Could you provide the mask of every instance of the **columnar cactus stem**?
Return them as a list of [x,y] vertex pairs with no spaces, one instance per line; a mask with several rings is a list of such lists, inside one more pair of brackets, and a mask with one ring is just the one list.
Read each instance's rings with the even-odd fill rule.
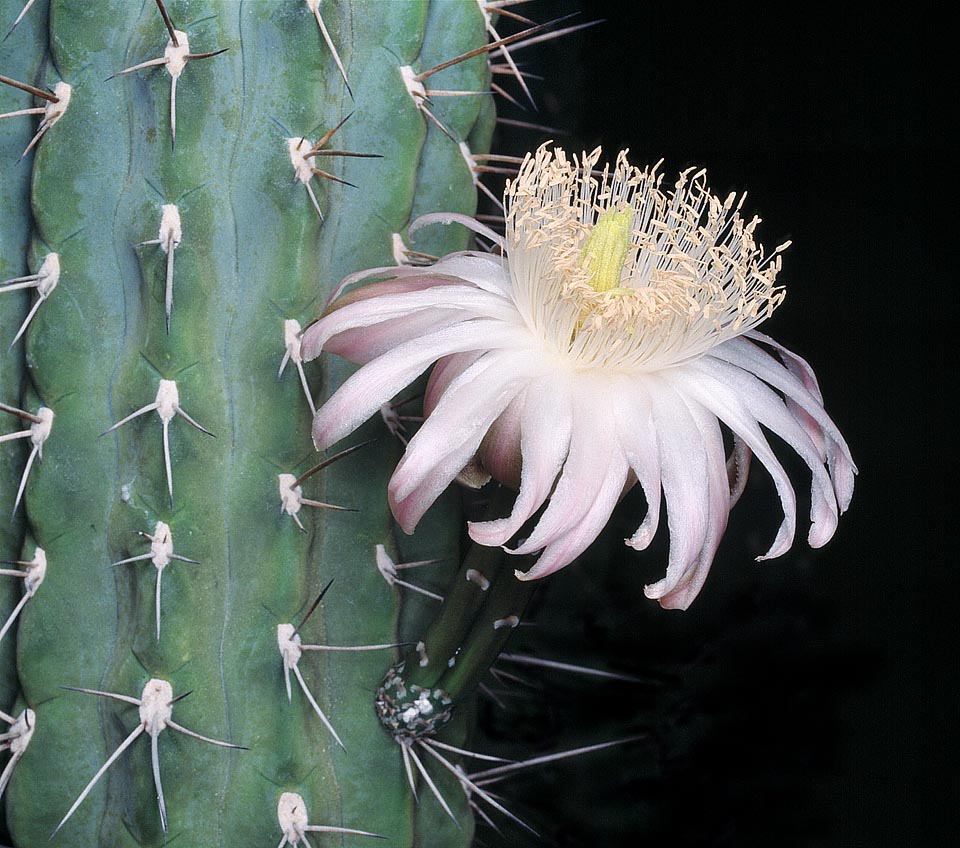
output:
[[[450,98],[432,107],[451,139],[430,125],[407,93],[400,68],[428,69],[487,44],[483,16],[474,2],[324,3],[321,34],[315,5],[289,0],[238,4],[198,0],[169,0],[169,28],[153,3],[53,1],[32,7],[4,48],[38,56],[1,70],[54,90],[57,109],[33,105],[25,92],[4,92],[3,109],[42,109],[2,123],[4,204],[15,159],[32,138],[32,241],[26,250],[26,181],[17,182],[17,243],[1,255],[2,339],[21,335],[8,360],[26,349],[30,382],[2,362],[2,400],[26,411],[56,410],[56,425],[24,490],[31,535],[51,564],[42,588],[17,618],[17,665],[22,701],[36,715],[31,743],[5,775],[9,831],[16,846],[62,845],[162,845],[165,837],[193,845],[276,845],[278,804],[285,792],[298,794],[321,829],[385,835],[396,845],[466,846],[472,831],[465,797],[450,793],[456,826],[434,805],[416,806],[397,745],[381,730],[370,703],[385,662],[377,651],[331,652],[328,645],[391,649],[406,640],[397,595],[370,565],[378,544],[399,560],[458,559],[458,517],[453,498],[424,533],[397,546],[384,492],[401,446],[389,437],[310,478],[307,498],[296,491],[311,467],[311,398],[330,393],[348,372],[342,364],[304,365],[276,333],[280,320],[304,326],[348,273],[391,263],[395,238],[423,211],[474,212],[477,191],[457,143],[487,149],[494,111],[487,96]],[[341,751],[302,698],[286,703],[277,627],[298,619],[309,599],[332,577],[347,590],[327,597],[310,620],[310,641],[295,665],[350,752]],[[250,746],[249,752],[213,751],[167,733],[172,699],[147,695],[160,685],[193,695],[177,707],[185,726]],[[482,52],[443,71],[444,88],[489,92],[488,64]],[[3,513],[8,515],[24,460],[17,442],[3,443]],[[415,246],[436,256],[466,246],[466,231],[436,228]],[[318,216],[292,182],[289,137],[310,169]],[[171,570],[164,581],[163,629],[159,629],[159,577],[172,542],[204,566]],[[153,739],[150,768],[122,751],[146,731]],[[135,568],[104,568],[148,556],[159,571],[155,586]],[[44,255],[59,260],[56,291],[41,288]],[[277,515],[278,474],[299,502]],[[276,379],[285,351],[300,371],[300,380]],[[141,724],[129,729],[130,694],[140,691]],[[2,555],[25,561],[20,533]],[[297,511],[327,501],[356,509]],[[33,320],[22,284],[37,285]],[[181,416],[216,440],[170,423]],[[12,21],[19,11],[3,0],[0,21]],[[309,825],[283,834],[306,844]],[[108,697],[87,699],[64,691],[68,686]],[[148,534],[153,547],[146,556],[136,534]],[[339,151],[323,148],[333,126]],[[45,43],[53,61],[37,70]],[[6,683],[4,710],[16,701]],[[458,787],[451,774],[437,783]]]

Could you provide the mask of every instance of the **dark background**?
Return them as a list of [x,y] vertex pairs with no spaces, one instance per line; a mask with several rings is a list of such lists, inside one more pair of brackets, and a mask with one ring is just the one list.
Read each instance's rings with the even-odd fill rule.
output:
[[[799,6],[651,2],[614,4],[540,0],[514,9],[541,21],[579,10],[574,22],[606,18],[590,29],[514,53],[523,68],[544,78],[529,80],[539,108],[525,112],[499,101],[500,114],[563,129],[562,136],[500,127],[493,149],[519,155],[551,136],[571,153],[602,144],[610,158],[627,146],[636,165],[664,161],[667,175],[692,165],[706,166],[715,193],[749,190],[746,213],[763,217],[758,236],[768,247],[793,239],[783,261],[787,300],[762,329],[809,360],[819,376],[827,408],[850,443],[860,473],[852,506],[828,547],[809,550],[803,511],[794,549],[781,559],[757,564],[780,519],[773,484],[757,462],[705,588],[688,612],[665,612],[642,596],[641,586],[662,574],[666,526],[661,524],[661,548],[637,556],[617,542],[632,531],[644,509],[642,496],[623,502],[613,532],[580,562],[555,576],[536,599],[524,647],[539,654],[627,671],[646,680],[634,686],[591,683],[588,679],[540,676],[535,695],[503,709],[482,707],[487,742],[507,750],[551,750],[637,732],[647,738],[611,754],[596,754],[499,787],[505,799],[546,835],[542,845],[633,845],[669,838],[671,845],[910,846],[945,844],[960,793],[956,773],[934,771],[951,763],[957,708],[938,720],[928,702],[956,666],[951,642],[933,635],[931,616],[955,597],[927,557],[921,486],[921,290],[926,268],[925,236],[937,202],[922,180],[927,141],[921,128],[923,20],[902,7],[819,11]],[[774,444],[802,497],[810,476],[785,445]],[[480,830],[485,844],[539,844],[508,825],[504,837]],[[497,77],[519,99],[517,83]]]

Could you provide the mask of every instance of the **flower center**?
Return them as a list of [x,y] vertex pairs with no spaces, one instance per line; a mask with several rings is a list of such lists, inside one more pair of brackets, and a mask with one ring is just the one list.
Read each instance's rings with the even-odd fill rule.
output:
[[629,252],[632,246],[631,228],[633,215],[632,210],[611,208],[601,214],[586,239],[581,254],[581,265],[589,273],[588,284],[598,293],[608,292],[619,287],[622,272]]

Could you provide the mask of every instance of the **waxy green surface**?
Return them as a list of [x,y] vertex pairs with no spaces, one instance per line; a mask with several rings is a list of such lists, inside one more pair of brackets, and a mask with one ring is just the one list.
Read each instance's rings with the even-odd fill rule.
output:
[[[86,783],[137,722],[137,707],[62,689],[74,685],[138,697],[148,678],[164,678],[180,696],[172,718],[193,731],[250,748],[233,752],[164,730],[158,746],[172,844],[237,846],[275,845],[280,839],[275,806],[282,790],[303,795],[312,823],[356,827],[387,835],[392,845],[468,845],[473,821],[456,781],[436,777],[463,825],[458,830],[426,792],[418,808],[406,783],[398,746],[381,730],[372,707],[373,692],[398,651],[357,654],[303,654],[300,670],[347,747],[340,749],[296,686],[287,704],[275,627],[299,618],[329,579],[334,586],[301,632],[304,643],[343,645],[398,642],[399,598],[375,570],[374,546],[383,542],[397,557],[458,559],[456,517],[451,498],[398,553],[384,491],[401,447],[376,420],[348,441],[378,440],[304,483],[304,496],[350,507],[358,512],[300,511],[308,533],[279,512],[278,473],[302,473],[318,461],[310,440],[310,414],[292,364],[278,381],[284,318],[309,323],[343,275],[367,267],[392,264],[391,237],[424,211],[474,212],[474,182],[459,147],[418,113],[397,72],[402,63],[420,70],[486,42],[481,13],[474,1],[323,3],[324,19],[346,65],[355,100],[347,92],[310,11],[303,2],[168,2],[169,13],[196,53],[230,48],[220,56],[188,63],[178,83],[176,147],[171,151],[168,73],[160,67],[106,80],[119,70],[162,54],[169,37],[153,2],[51,2],[47,85],[62,79],[74,86],[70,108],[39,145],[33,164],[33,268],[48,249],[61,253],[61,286],[37,314],[25,348],[32,383],[23,401],[55,410],[54,430],[28,486],[26,508],[32,533],[48,553],[49,576],[18,626],[17,666],[24,700],[37,711],[37,730],[5,797],[12,837],[18,846],[43,845]],[[146,734],[107,773],[51,845],[145,846],[163,843]],[[353,113],[327,147],[381,155],[381,159],[324,158],[316,163],[356,187],[315,179],[313,185],[326,220],[321,223],[290,165],[286,137],[315,139]],[[175,502],[167,497],[159,417],[152,411],[101,437],[110,425],[154,400],[160,378],[177,381],[182,409],[217,437],[198,432],[179,416],[169,424]],[[484,151],[493,125],[489,96],[438,99],[430,107],[458,139]],[[157,519],[170,524],[175,552],[201,563],[173,562],[164,570],[160,640],[154,632],[156,568],[148,561],[109,568],[114,561],[145,553]],[[175,253],[173,314],[168,336],[162,307],[166,256],[155,244],[164,203],[179,207],[184,237]],[[430,78],[438,88],[484,91],[490,87],[486,61],[480,56]],[[346,376],[348,366],[324,357],[306,370],[321,400]],[[433,228],[418,238],[416,248],[438,254],[466,246],[464,230]],[[31,26],[12,35],[42,55],[41,8]],[[23,134],[1,125],[4,175]],[[22,210],[9,239],[25,228]]]

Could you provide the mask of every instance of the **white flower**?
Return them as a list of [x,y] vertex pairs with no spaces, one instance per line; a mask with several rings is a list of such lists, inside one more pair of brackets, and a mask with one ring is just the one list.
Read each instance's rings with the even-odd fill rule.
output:
[[[631,167],[622,152],[613,170],[593,171],[601,151],[569,161],[562,150],[544,148],[527,157],[516,180],[506,186],[506,238],[458,216],[428,216],[423,223],[457,219],[498,242],[504,256],[467,251],[445,257],[428,268],[378,269],[349,277],[340,288],[372,275],[391,279],[352,290],[304,333],[302,351],[306,360],[328,350],[362,365],[318,411],[313,432],[318,449],[326,448],[352,431],[434,363],[425,398],[426,421],[411,441],[388,486],[391,507],[402,528],[410,533],[426,510],[466,465],[476,458],[491,475],[519,490],[513,511],[507,518],[469,525],[470,536],[483,545],[504,545],[546,504],[534,527],[511,553],[542,553],[522,579],[540,578],[568,564],[598,536],[624,492],[639,481],[649,510],[627,545],[642,550],[654,538],[665,496],[671,547],[665,577],[644,590],[667,608],[687,608],[702,587],[753,453],[771,473],[784,510],[784,519],[766,558],[782,555],[792,545],[796,522],[796,493],[760,427],[776,433],[800,455],[812,472],[810,545],[826,544],[851,498],[856,470],[843,438],[826,413],[814,374],[805,361],[754,330],[782,300],[783,290],[774,285],[784,244],[767,257],[752,237],[758,219],[743,221],[735,195],[722,201],[708,193],[703,172],[682,174],[672,191],[662,191],[660,174]],[[732,456],[726,459],[721,423],[732,433]]]

